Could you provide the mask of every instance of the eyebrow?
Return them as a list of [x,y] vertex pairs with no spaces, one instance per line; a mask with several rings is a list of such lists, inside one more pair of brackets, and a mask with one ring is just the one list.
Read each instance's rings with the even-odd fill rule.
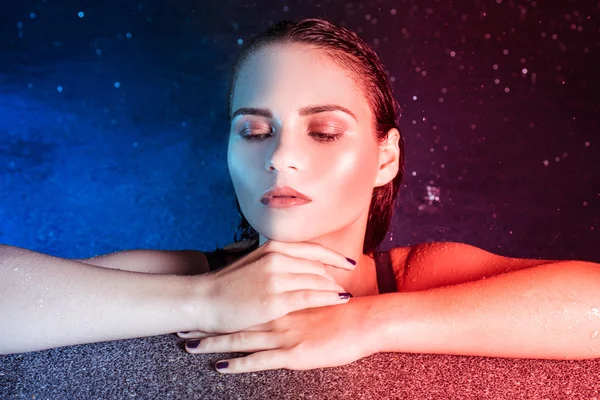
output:
[[[358,122],[358,119],[354,113],[348,109],[342,106],[335,104],[327,104],[325,105],[315,105],[304,107],[299,109],[299,114],[302,116],[307,116],[323,112],[340,111],[346,113],[352,117]],[[238,109],[234,112],[231,119],[233,119],[240,115],[253,115],[260,116],[268,118],[273,118],[273,115],[270,109],[265,108],[246,107]]]

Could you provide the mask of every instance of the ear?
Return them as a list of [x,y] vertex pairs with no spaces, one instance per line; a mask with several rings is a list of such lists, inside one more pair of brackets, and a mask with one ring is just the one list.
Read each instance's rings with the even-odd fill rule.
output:
[[395,178],[398,173],[399,169],[400,151],[399,146],[400,134],[397,128],[391,128],[388,132],[387,139],[383,144],[379,146],[380,153],[379,154],[379,169],[374,187],[384,186]]

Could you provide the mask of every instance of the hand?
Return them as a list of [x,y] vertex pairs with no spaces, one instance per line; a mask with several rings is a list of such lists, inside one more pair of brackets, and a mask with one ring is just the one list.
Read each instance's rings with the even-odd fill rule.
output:
[[200,280],[199,290],[207,311],[202,313],[202,319],[196,322],[197,330],[209,333],[227,333],[239,331],[277,319],[291,312],[309,308],[328,306],[346,303],[349,299],[340,299],[338,294],[346,291],[326,272],[325,265],[331,266],[350,271],[355,268],[343,255],[319,244],[307,242],[289,243],[269,241],[262,246],[223,269],[198,276]]
[[186,347],[186,351],[194,354],[244,352],[253,353],[248,356],[226,360],[228,364],[227,368],[216,370],[223,373],[243,373],[279,369],[305,370],[341,366],[376,353],[376,345],[375,326],[370,326],[368,320],[365,316],[370,315],[373,296],[354,298],[345,304],[327,307],[311,308],[291,313],[278,319],[244,331],[231,334],[210,336],[201,332],[191,332],[177,335],[188,339],[201,337],[200,344],[195,348]]

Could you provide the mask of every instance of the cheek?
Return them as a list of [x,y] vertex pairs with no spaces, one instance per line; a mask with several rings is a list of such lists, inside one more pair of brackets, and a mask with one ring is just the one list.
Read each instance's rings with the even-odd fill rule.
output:
[[235,145],[229,147],[227,161],[230,176],[233,184],[237,191],[239,189],[243,189],[243,185],[248,185],[248,182],[253,182],[254,178],[252,175],[254,169],[250,168],[250,164],[253,160],[248,159],[249,154],[241,149],[236,149]]
[[374,179],[374,172],[373,161],[369,159],[369,155],[358,150],[344,153],[337,157],[329,160],[329,168],[324,171],[329,171],[326,186],[339,188],[344,194],[353,193],[353,196],[365,193],[370,196],[370,189],[373,185]]

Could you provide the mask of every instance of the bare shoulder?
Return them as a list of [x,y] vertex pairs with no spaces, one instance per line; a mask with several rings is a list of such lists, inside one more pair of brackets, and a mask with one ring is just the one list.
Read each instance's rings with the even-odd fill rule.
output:
[[503,256],[469,244],[457,242],[427,242],[408,247],[398,248],[396,259],[398,271],[402,271],[402,280],[397,280],[400,291],[410,291],[423,290],[473,281],[500,274],[552,262],[554,260],[516,258]]

